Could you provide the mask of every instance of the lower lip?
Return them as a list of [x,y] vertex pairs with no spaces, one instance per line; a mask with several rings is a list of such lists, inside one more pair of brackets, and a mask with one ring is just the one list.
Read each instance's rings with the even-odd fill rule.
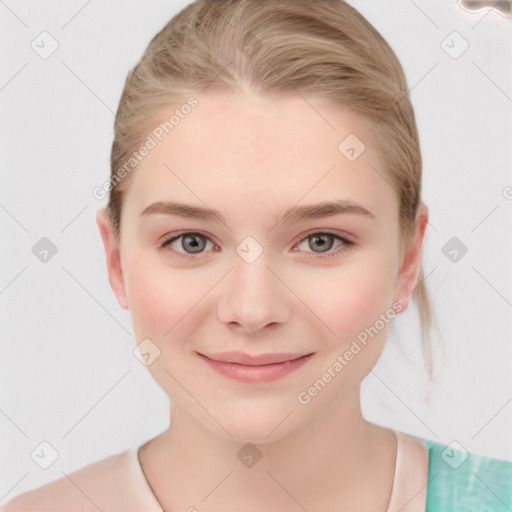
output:
[[312,354],[290,361],[264,365],[245,365],[213,360],[206,357],[200,354],[203,360],[214,370],[221,375],[243,382],[268,382],[277,380],[284,377],[302,366],[311,358]]

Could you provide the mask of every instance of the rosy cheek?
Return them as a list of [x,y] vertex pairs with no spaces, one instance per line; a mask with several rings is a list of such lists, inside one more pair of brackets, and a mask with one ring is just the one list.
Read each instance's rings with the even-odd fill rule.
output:
[[179,306],[183,301],[180,294],[173,285],[172,280],[167,281],[153,269],[135,264],[128,273],[129,297],[130,309],[137,337],[155,337],[161,340],[164,335],[179,319]]
[[165,343],[182,334],[184,329],[190,329],[189,321],[193,321],[193,315],[201,303],[201,297],[205,295],[211,286],[192,273],[186,271],[155,264],[141,265],[138,258],[131,267],[128,275],[131,313],[137,337],[153,337],[161,343]]
[[391,304],[387,304],[387,298],[389,294],[383,287],[383,282],[386,278],[386,272],[374,266],[364,266],[349,268],[347,266],[334,273],[326,274],[326,279],[315,280],[315,293],[308,293],[309,300],[304,301],[321,321],[325,328],[326,339],[332,339],[333,344],[338,344],[344,340],[351,339],[366,327],[373,324],[379,317],[379,313],[384,313]]

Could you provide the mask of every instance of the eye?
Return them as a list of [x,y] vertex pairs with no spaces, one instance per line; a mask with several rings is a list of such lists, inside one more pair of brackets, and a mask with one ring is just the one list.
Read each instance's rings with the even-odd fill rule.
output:
[[[309,242],[308,247],[313,248],[312,252],[316,258],[322,258],[338,256],[356,243],[345,238],[333,233],[324,231],[317,231],[311,233],[299,240],[299,242],[296,246]],[[213,248],[217,247],[208,236],[198,232],[185,232],[176,235],[160,244],[160,248],[164,249],[170,246],[173,251],[183,258],[194,259],[196,255],[203,254],[209,242]],[[337,240],[338,242],[338,250],[330,252]]]
[[[186,258],[194,258],[193,254],[201,254],[207,245],[207,241],[208,241],[215,246],[207,236],[201,233],[193,232],[185,232],[171,238],[163,242],[160,246],[161,250],[169,246],[180,256]],[[185,252],[180,252],[179,248],[185,251]],[[187,252],[190,248],[191,252]],[[181,241],[180,243],[175,243]]]
[[[315,257],[325,258],[327,257],[338,256],[345,251],[355,243],[345,238],[330,232],[318,231],[309,234],[299,242],[299,246],[302,244],[307,243],[309,248],[312,248]],[[329,252],[337,240],[339,242],[338,249],[332,252]]]

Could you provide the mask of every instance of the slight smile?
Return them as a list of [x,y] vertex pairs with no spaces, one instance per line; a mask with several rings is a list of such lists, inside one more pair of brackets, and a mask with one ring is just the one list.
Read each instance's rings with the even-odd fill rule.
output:
[[298,354],[266,354],[254,356],[239,352],[227,352],[218,354],[208,356],[198,353],[208,366],[223,376],[244,382],[267,382],[280,379],[299,368],[310,359],[313,353],[304,355]]

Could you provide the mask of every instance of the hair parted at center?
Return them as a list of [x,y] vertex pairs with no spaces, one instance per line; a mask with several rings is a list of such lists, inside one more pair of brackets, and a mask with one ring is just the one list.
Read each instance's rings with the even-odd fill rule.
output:
[[[121,181],[117,173],[144,142],[150,132],[168,110],[186,102],[188,98],[203,91],[242,92],[276,96],[295,93],[305,97],[309,94],[329,100],[335,106],[360,114],[372,122],[371,133],[381,156],[384,176],[395,192],[399,202],[400,239],[406,246],[411,242],[416,226],[416,215],[421,204],[422,162],[418,132],[404,72],[398,59],[390,46],[375,28],[354,8],[342,0],[196,0],[177,14],[154,36],[137,64],[128,73],[116,115],[111,156],[111,186],[107,210],[114,235],[120,237],[123,192],[130,182],[129,175]],[[420,319],[422,348],[425,364],[432,376],[430,334],[432,323],[432,310],[422,268],[412,296],[417,305]]]

